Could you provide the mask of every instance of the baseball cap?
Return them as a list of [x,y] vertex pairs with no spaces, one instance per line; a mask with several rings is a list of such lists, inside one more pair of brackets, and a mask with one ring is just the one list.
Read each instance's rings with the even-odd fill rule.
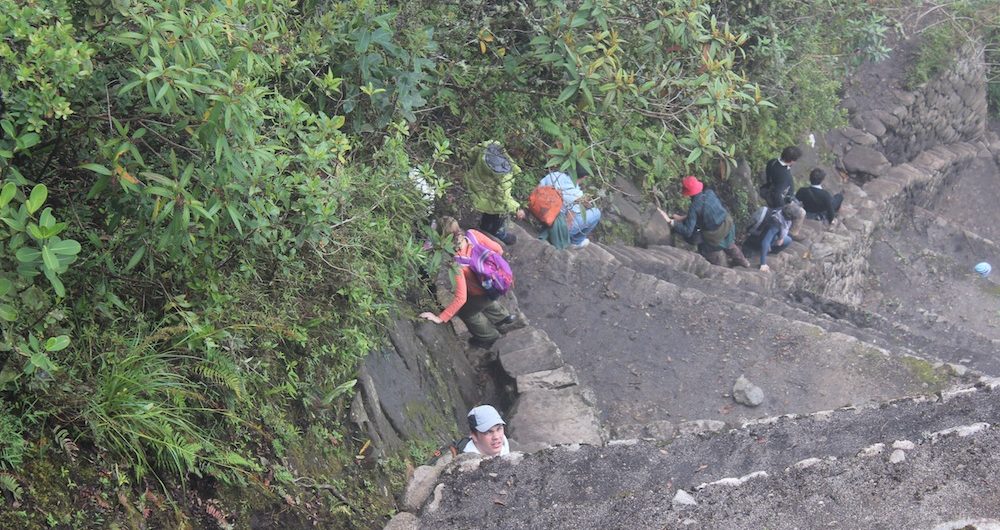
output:
[[487,405],[480,405],[469,411],[468,418],[470,429],[480,432],[486,432],[498,424],[506,425],[498,412],[493,406]]

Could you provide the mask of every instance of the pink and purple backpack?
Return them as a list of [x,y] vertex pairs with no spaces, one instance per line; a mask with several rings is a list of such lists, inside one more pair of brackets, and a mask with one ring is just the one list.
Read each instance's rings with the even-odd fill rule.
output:
[[470,256],[455,256],[455,260],[458,264],[470,267],[489,298],[495,300],[511,290],[514,280],[510,266],[503,257],[489,248],[481,244],[471,230],[466,232],[466,237],[471,245]]

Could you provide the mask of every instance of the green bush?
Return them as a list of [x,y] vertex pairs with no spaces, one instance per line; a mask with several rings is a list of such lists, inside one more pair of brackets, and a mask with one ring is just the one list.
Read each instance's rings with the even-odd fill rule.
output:
[[946,24],[936,26],[921,34],[918,50],[909,68],[906,79],[906,88],[913,89],[935,78],[952,64],[963,42],[953,26]]
[[[881,54],[883,23],[868,6],[837,0],[798,8],[799,2],[648,2],[539,0],[530,4],[282,0],[95,2],[80,0],[0,1],[0,63],[4,107],[0,119],[0,237],[8,257],[0,268],[0,390],[10,410],[27,411],[0,441],[38,431],[50,417],[136,477],[157,476],[168,488],[191,473],[218,476],[238,488],[283,476],[283,494],[297,483],[284,459],[293,457],[304,432],[330,432],[336,443],[348,444],[346,413],[360,360],[384,344],[387,326],[415,285],[417,266],[444,262],[419,250],[428,208],[408,176],[415,169],[446,199],[461,198],[463,165],[470,148],[487,139],[501,139],[525,170],[516,187],[522,197],[549,168],[593,172],[597,184],[630,177],[671,205],[678,174],[713,174],[740,155],[759,161],[807,132],[837,124],[836,97],[845,62],[858,49]],[[456,210],[458,202],[439,201],[437,210]],[[820,37],[810,30],[821,23],[831,30]],[[343,447],[337,454],[351,461],[354,448]],[[359,496],[372,488],[357,480]]]

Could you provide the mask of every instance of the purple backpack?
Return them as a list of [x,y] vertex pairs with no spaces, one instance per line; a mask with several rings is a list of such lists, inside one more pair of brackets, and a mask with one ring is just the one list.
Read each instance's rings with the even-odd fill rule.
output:
[[470,256],[455,256],[455,262],[470,267],[489,298],[495,300],[510,291],[514,281],[510,266],[502,256],[479,242],[471,230],[466,232],[466,237],[471,245]]

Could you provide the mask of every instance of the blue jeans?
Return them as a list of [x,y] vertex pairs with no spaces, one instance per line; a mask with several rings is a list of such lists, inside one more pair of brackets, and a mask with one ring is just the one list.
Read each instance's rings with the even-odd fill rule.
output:
[[580,244],[592,231],[601,219],[601,211],[597,208],[590,208],[580,213],[574,212],[573,216],[572,225],[569,229],[570,239],[571,244]]
[[765,266],[768,253],[773,254],[779,253],[788,247],[793,241],[791,237],[786,235],[783,241],[776,241],[780,235],[780,229],[776,228],[771,228],[765,232],[761,240],[760,251],[760,264]]

